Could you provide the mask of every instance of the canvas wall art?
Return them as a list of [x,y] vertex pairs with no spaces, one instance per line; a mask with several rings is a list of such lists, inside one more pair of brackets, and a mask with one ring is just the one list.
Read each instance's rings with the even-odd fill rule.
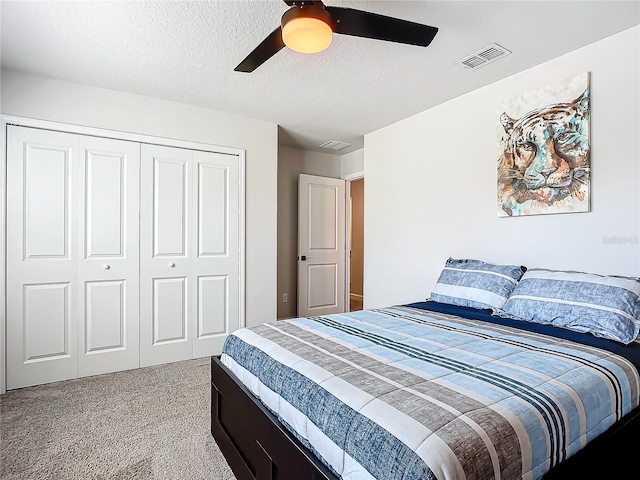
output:
[[502,103],[498,109],[498,216],[504,217],[529,215],[586,212],[590,211],[590,143],[589,139],[590,107],[589,73],[587,72],[561,82],[523,94]]

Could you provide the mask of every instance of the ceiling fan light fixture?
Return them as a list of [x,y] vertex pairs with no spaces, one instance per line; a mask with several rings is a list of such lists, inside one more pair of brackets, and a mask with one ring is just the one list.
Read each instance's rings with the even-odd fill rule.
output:
[[302,5],[299,7],[293,7],[286,12],[282,18],[282,39],[285,45],[296,52],[303,53],[318,53],[328,48],[332,41],[331,15],[324,8],[320,7]]
[[438,31],[437,27],[416,23],[411,21],[351,8],[327,6],[320,0],[283,0],[290,8],[282,15],[281,24],[265,37],[254,49],[233,71],[250,73],[287,46],[292,50],[304,53],[318,53],[331,45],[333,33],[338,34],[425,47],[429,45]]

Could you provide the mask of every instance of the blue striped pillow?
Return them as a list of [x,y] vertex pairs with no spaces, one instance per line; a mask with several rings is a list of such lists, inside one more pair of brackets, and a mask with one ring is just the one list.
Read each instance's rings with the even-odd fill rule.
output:
[[437,302],[483,309],[500,309],[505,303],[526,270],[524,266],[500,265],[493,265],[479,260],[467,259],[458,259],[448,258],[429,300]]
[[543,269],[530,269],[525,274],[502,309],[508,316],[518,319],[557,326],[584,333],[588,332],[596,336],[628,344],[637,338],[640,328],[640,279],[631,277],[609,276],[569,271],[559,271]]

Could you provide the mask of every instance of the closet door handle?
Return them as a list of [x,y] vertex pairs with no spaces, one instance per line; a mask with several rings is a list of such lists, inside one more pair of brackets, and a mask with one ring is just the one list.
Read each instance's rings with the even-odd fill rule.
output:
[[168,266],[172,268],[175,267],[175,263],[171,262],[173,263],[169,263]]
[[111,268],[109,264],[104,264],[103,267],[105,270],[109,270]]

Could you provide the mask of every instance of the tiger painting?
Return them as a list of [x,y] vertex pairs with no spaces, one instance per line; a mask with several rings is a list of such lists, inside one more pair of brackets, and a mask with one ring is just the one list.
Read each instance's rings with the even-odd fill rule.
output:
[[498,204],[500,216],[514,216],[547,213],[557,213],[589,211],[590,161],[589,126],[589,87],[579,97],[570,103],[556,103],[530,111],[517,119],[513,119],[505,112],[500,115],[500,123],[504,131],[500,145],[498,165]]

